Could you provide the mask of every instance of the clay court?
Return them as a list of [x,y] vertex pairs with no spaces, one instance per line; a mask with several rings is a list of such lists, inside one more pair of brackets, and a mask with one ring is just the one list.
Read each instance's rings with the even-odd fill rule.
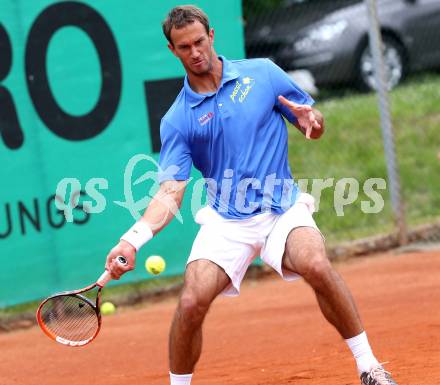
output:
[[[358,385],[354,363],[348,350],[335,331],[323,320],[311,291],[302,281],[286,284],[273,274],[261,280],[246,280],[240,297],[234,299],[222,297],[215,302],[205,324],[205,347],[193,383],[197,385],[307,385]],[[177,298],[171,298],[159,303],[120,309],[116,315],[105,317],[102,331],[97,340],[85,348],[67,348],[49,340],[37,327],[0,335],[0,385],[167,385],[167,333]],[[425,252],[421,253],[387,254],[373,257],[354,259],[337,265],[337,269],[343,274],[355,296],[373,347],[378,358],[389,362],[386,366],[393,374],[399,385],[440,385],[440,351],[439,347],[440,325],[440,253]]]

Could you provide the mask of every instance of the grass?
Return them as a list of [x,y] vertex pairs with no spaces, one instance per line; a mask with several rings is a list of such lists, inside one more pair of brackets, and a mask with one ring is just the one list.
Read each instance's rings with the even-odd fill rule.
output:
[[[359,198],[351,205],[345,207],[343,216],[337,216],[334,207],[334,188],[325,189],[322,195],[320,209],[315,218],[328,239],[332,243],[394,230],[388,185],[386,191],[382,192],[385,202],[384,210],[376,214],[364,214],[361,209],[361,200],[369,200],[361,188],[368,178],[387,178],[387,173],[377,98],[375,94],[352,94],[346,96],[317,103],[316,107],[323,112],[326,120],[326,133],[319,141],[305,141],[295,129],[290,130],[289,145],[290,162],[293,173],[297,178],[332,178],[336,180],[349,177],[356,179],[360,185]],[[394,128],[397,158],[400,174],[403,198],[409,226],[426,222],[440,217],[440,181],[438,177],[440,166],[440,141],[437,133],[440,126],[440,77],[431,74],[412,78],[403,85],[392,91],[390,95],[391,111]],[[311,191],[310,181],[308,191]]]

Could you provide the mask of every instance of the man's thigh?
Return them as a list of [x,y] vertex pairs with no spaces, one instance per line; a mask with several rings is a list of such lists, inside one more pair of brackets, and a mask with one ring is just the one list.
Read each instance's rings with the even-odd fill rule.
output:
[[[228,276],[230,280],[223,293],[228,296],[234,296],[239,295],[240,285],[248,267],[256,256],[256,251],[249,242],[249,235],[247,230],[242,228],[240,223],[233,223],[227,222],[222,219],[216,219],[214,223],[208,222],[203,222],[194,242],[188,260],[188,266],[198,260],[208,260],[216,266],[222,269],[221,275],[223,276],[223,272]],[[201,268],[197,268],[196,274],[204,274],[203,270],[205,265],[202,263]],[[223,283],[223,277],[220,282]]]
[[286,241],[284,254],[283,257],[283,268],[300,274],[310,264],[311,260],[317,260],[327,259],[325,251],[325,247],[323,238],[321,234],[317,229],[310,227],[299,227],[292,230],[288,236]]
[[222,267],[211,261],[206,259],[199,259],[191,262],[186,267],[183,292],[195,297],[200,301],[209,303],[230,284],[230,279]]

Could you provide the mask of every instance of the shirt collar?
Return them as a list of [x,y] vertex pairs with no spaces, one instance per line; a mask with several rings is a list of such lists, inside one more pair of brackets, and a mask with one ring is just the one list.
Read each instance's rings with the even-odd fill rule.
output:
[[214,92],[203,94],[199,94],[192,90],[189,84],[188,78],[187,74],[185,77],[184,82],[185,95],[187,100],[192,108],[196,107],[198,105],[203,102],[206,98],[215,95],[221,87],[228,82],[236,79],[239,77],[239,73],[234,63],[228,60],[223,56],[219,56],[219,58],[223,63],[222,73],[222,77],[220,85],[218,90]]

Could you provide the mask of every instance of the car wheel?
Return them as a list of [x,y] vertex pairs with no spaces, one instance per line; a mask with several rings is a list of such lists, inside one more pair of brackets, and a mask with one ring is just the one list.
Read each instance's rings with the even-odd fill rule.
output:
[[[389,90],[393,88],[401,82],[405,74],[405,57],[403,48],[396,40],[387,36],[383,36],[384,54],[384,59],[387,85]],[[360,88],[364,90],[376,90],[375,67],[373,57],[369,45],[365,45],[360,54],[358,61],[357,68],[359,84]]]

